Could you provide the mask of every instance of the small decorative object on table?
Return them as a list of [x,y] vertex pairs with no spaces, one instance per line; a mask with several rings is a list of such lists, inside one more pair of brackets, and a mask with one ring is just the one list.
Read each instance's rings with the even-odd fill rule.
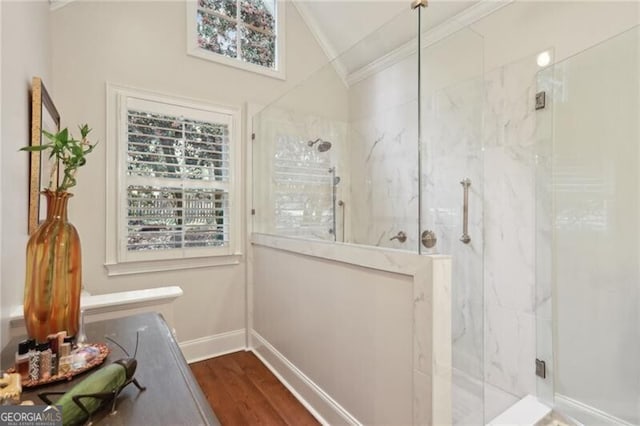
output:
[[[49,157],[55,160],[49,179],[49,185],[43,192],[47,200],[47,218],[30,237],[27,246],[26,276],[24,294],[24,315],[27,332],[38,343],[46,343],[48,335],[64,330],[73,337],[78,331],[81,282],[81,253],[79,236],[74,226],[67,219],[67,202],[72,195],[67,190],[76,185],[76,171],[87,162],[85,156],[95,148],[88,140],[89,128],[86,124],[80,126],[81,140],[75,140],[66,128],[56,133],[42,132],[50,143],[25,147],[21,150],[42,152],[50,151]],[[59,163],[63,168],[63,178],[61,184],[57,182]]]
[[8,374],[4,373],[0,378],[0,405],[14,405],[20,403],[20,398],[22,391],[21,383],[19,374]]
[[[110,352],[106,344],[102,343],[89,344],[70,352],[65,352],[64,348],[68,343],[62,346],[57,354],[53,354],[47,343],[43,344],[37,345],[38,350],[32,348],[29,353],[30,354],[29,365],[29,373],[26,378],[22,378],[22,387],[26,389],[49,384],[60,381],[70,380],[74,377],[98,366],[104,362]],[[6,371],[10,373],[16,372],[17,368],[10,368]]]

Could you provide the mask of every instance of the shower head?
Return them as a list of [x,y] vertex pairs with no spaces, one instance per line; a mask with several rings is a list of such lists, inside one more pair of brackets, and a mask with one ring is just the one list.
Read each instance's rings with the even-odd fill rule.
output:
[[327,141],[321,141],[318,145],[317,149],[318,149],[319,152],[325,152],[329,150],[332,146],[331,142]]
[[319,152],[324,152],[328,151],[331,147],[332,146],[331,142],[322,140],[321,138],[316,138],[318,139],[308,141],[307,144],[311,147],[318,143],[317,148]]

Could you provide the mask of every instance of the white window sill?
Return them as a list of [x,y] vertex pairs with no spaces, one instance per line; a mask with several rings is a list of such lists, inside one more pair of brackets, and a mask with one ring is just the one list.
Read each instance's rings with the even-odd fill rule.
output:
[[248,62],[235,58],[230,58],[223,55],[211,52],[198,47],[190,47],[187,53],[190,56],[206,60],[257,74],[281,80],[285,80],[286,76],[281,64],[282,61],[278,61],[277,68],[270,68]]
[[107,263],[104,265],[107,271],[108,276],[114,276],[167,271],[187,269],[215,267],[220,266],[235,265],[240,264],[241,254],[234,255],[173,259],[154,260],[116,263]]

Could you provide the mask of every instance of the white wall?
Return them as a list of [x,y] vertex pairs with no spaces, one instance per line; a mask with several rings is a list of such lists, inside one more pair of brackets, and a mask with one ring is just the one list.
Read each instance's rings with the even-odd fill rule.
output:
[[175,303],[176,330],[181,343],[245,328],[245,261],[238,265],[160,273],[107,277],[105,269],[105,145],[114,142],[105,140],[105,85],[107,81],[174,95],[218,103],[242,105],[247,101],[266,104],[325,63],[326,58],[292,6],[287,5],[287,80],[283,81],[261,76],[186,56],[185,2],[112,2],[76,1],[50,13],[48,2],[22,2],[3,2],[2,31],[2,87],[2,184],[2,307],[3,331],[10,308],[21,303],[24,274],[24,249],[26,245],[27,180],[28,162],[26,154],[15,152],[29,141],[29,86],[32,75],[42,76],[61,114],[64,126],[74,128],[85,121],[94,129],[92,135],[100,144],[79,174],[79,182],[70,209],[70,220],[77,226],[83,245],[83,276],[86,289],[95,294],[178,284],[186,294]]
[[2,67],[1,74],[2,82],[1,151],[1,197],[2,202],[1,223],[1,278],[0,299],[2,303],[0,311],[2,321],[0,346],[4,346],[8,339],[8,317],[13,306],[22,304],[22,291],[24,284],[25,262],[25,253],[27,238],[29,159],[28,154],[17,151],[21,147],[30,144],[30,94],[31,80],[33,76],[41,76],[47,88],[51,87],[50,25],[48,1],[21,1],[19,2],[2,2],[2,18],[0,27],[2,32]]

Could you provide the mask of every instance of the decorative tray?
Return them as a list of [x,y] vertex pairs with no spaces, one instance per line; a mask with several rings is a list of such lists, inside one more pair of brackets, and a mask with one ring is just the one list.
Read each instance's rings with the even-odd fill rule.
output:
[[[95,356],[85,360],[80,367],[74,368],[72,367],[66,374],[58,374],[45,379],[34,381],[30,379],[22,381],[22,388],[31,388],[44,385],[66,380],[69,381],[74,377],[98,366],[102,364],[110,352],[110,351],[106,344],[102,343],[96,343],[92,344],[86,344],[79,350],[88,353],[95,354]],[[15,373],[15,368],[7,369],[7,373]],[[72,356],[79,352],[73,351]],[[92,352],[91,348],[95,349]]]

